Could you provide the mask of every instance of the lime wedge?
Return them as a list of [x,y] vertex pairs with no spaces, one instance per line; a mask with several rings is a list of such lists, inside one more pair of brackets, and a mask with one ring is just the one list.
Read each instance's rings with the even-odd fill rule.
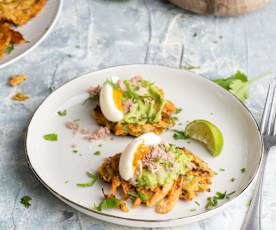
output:
[[187,125],[185,129],[185,135],[204,144],[211,155],[215,157],[219,155],[220,155],[223,145],[224,141],[223,140],[223,136],[219,128],[210,122],[206,120],[194,120]]

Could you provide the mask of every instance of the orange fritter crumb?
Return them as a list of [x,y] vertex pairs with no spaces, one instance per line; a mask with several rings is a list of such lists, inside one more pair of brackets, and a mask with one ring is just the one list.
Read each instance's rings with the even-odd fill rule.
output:
[[18,75],[12,75],[8,81],[8,84],[13,87],[14,87],[21,84],[26,80],[28,79],[26,75],[20,74],[16,74]]
[[29,99],[30,97],[21,92],[17,92],[14,96],[13,95],[11,99],[17,101],[24,101]]

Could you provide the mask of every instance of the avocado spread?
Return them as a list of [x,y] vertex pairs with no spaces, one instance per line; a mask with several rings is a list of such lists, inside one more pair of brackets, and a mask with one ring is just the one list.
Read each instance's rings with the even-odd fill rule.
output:
[[[124,112],[124,118],[120,123],[127,124],[139,124],[141,125],[147,123],[156,123],[162,120],[162,111],[166,101],[163,94],[162,90],[160,89],[151,82],[139,78],[139,79],[135,81],[131,80],[125,80],[119,83],[109,82],[113,88],[121,90],[123,94],[121,100],[123,104],[129,103],[131,104],[130,109],[126,112]],[[124,89],[122,90],[122,84]]]
[[155,168],[157,168],[157,170],[153,171],[145,167],[143,167],[140,176],[136,178],[137,186],[140,187],[144,187],[148,189],[153,189],[159,186],[163,186],[168,183],[176,179],[179,175],[183,175],[186,173],[187,169],[187,165],[191,160],[191,158],[183,154],[181,149],[176,148],[172,145],[170,145],[169,148],[169,153],[167,153],[172,155],[172,159],[170,160],[162,160],[154,161],[151,163],[155,164]]

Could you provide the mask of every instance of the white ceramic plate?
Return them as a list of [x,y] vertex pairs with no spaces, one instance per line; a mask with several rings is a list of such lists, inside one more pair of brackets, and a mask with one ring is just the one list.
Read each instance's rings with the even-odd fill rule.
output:
[[0,60],[0,69],[18,60],[29,52],[41,43],[51,31],[61,11],[62,7],[62,0],[48,0],[46,4],[39,14],[35,17],[31,19],[28,23],[22,26],[16,28],[24,37],[29,42],[15,46],[15,48],[11,54],[7,54],[2,58]]
[[[208,80],[197,75],[179,70],[159,66],[145,65],[130,65],[110,68],[88,74],[69,82],[51,94],[36,111],[29,125],[26,142],[27,155],[30,166],[41,182],[55,195],[71,206],[96,218],[117,224],[141,227],[163,227],[184,224],[205,218],[216,212],[220,211],[245,191],[252,182],[258,171],[262,156],[262,141],[255,121],[252,116],[242,103],[225,90]],[[152,208],[140,207],[125,213],[118,210],[106,210],[101,213],[96,213],[92,208],[94,203],[98,204],[102,197],[101,187],[108,191],[110,187],[98,180],[93,187],[83,188],[77,187],[75,184],[88,181],[85,171],[96,171],[101,161],[110,155],[121,151],[131,139],[130,137],[116,137],[112,140],[88,142],[82,138],[80,134],[73,135],[64,125],[66,121],[78,119],[81,127],[88,127],[92,129],[97,129],[96,123],[91,119],[90,114],[94,105],[81,103],[89,96],[85,92],[88,87],[103,83],[110,74],[126,79],[138,74],[147,79],[155,82],[164,89],[167,98],[183,109],[179,116],[179,122],[184,123],[176,128],[184,128],[185,123],[194,119],[206,119],[215,123],[223,133],[225,142],[222,154],[216,158],[211,157],[201,145],[193,141],[173,140],[172,135],[169,131],[162,135],[165,140],[178,145],[187,147],[207,162],[219,174],[213,178],[212,192],[199,195],[195,200],[202,204],[199,208],[193,201],[189,202],[179,201],[170,213],[163,215],[155,213]],[[228,200],[224,200],[214,209],[210,211],[205,211],[206,198],[218,191],[237,192]],[[60,138],[56,143],[43,140],[43,135],[56,132]],[[67,109],[67,116],[63,117],[58,116],[57,112]],[[79,153],[73,154],[71,144],[75,145]],[[96,156],[92,153],[98,150],[102,152],[101,156]],[[237,180],[233,182],[229,181],[233,176]],[[241,174],[241,168],[246,168],[245,172]],[[220,172],[220,167],[226,170]],[[191,209],[197,210],[191,213]],[[97,146],[102,143],[102,147]]]

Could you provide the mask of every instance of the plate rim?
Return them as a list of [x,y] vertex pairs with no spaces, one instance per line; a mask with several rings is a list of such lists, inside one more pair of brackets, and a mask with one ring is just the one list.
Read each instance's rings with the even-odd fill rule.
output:
[[[54,18],[50,24],[50,25],[43,35],[29,48],[24,51],[17,56],[8,61],[1,64],[0,65],[0,69],[1,69],[8,66],[9,65],[16,62],[22,58],[30,52],[32,51],[43,42],[53,29],[58,19],[59,18],[62,11],[63,4],[63,0],[57,0],[58,2],[58,6],[56,14]],[[34,20],[35,20],[35,18],[31,19]]]
[[[86,76],[90,74],[99,73],[106,70],[119,68],[126,67],[141,67],[146,66],[150,68],[161,68],[168,69],[174,71],[178,71],[179,69],[174,68],[162,65],[148,64],[124,64],[122,65],[117,65],[111,66],[82,74],[74,78],[67,81],[63,84],[52,91],[37,107],[35,111],[29,121],[27,130],[25,136],[24,149],[26,159],[29,166],[32,171],[36,177],[44,187],[48,190],[60,200],[67,204],[71,204],[78,207],[78,209],[88,212],[105,217],[112,218],[120,220],[128,221],[132,221],[138,223],[171,223],[175,221],[181,221],[185,220],[188,222],[193,222],[192,219],[197,217],[198,220],[207,218],[229,206],[237,200],[252,186],[260,171],[264,156],[264,145],[262,136],[260,130],[259,126],[256,119],[251,112],[241,100],[228,91],[224,90],[226,94],[231,97],[238,103],[243,107],[256,126],[257,133],[260,140],[260,156],[258,164],[253,176],[248,182],[246,187],[238,194],[234,196],[231,200],[205,212],[188,216],[175,218],[164,219],[160,220],[150,219],[146,220],[124,217],[102,212],[97,212],[97,211],[79,204],[69,199],[56,191],[47,184],[38,174],[32,166],[28,153],[27,146],[27,142],[29,131],[30,126],[34,117],[39,109],[44,103],[53,93],[61,88],[66,85],[82,77]],[[180,70],[184,73],[192,74],[196,77],[201,79],[217,87],[220,91],[222,88],[211,80],[196,73],[191,72],[184,70]],[[97,218],[96,215],[92,217]]]

